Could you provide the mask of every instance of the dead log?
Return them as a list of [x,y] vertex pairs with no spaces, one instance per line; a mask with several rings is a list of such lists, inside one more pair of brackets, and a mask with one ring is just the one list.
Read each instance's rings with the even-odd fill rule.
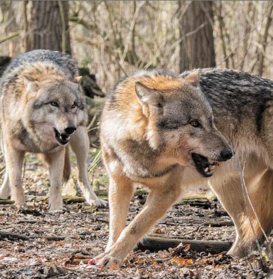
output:
[[191,249],[198,252],[203,252],[203,251],[215,254],[219,253],[223,251],[228,251],[231,247],[232,243],[230,242],[218,241],[202,241],[198,240],[176,239],[171,239],[155,237],[146,237],[142,242],[138,244],[136,249],[139,250],[146,251],[144,250],[149,250],[152,252],[154,252],[162,250],[167,250],[170,248],[174,248],[178,246],[181,242],[185,245],[190,244]]
[[26,236],[22,235],[9,232],[1,231],[0,232],[0,240],[8,239],[13,241],[14,240],[27,240],[30,239]]
[[0,205],[13,204],[14,204],[14,201],[6,199],[0,199]]
[[27,241],[33,239],[42,238],[47,240],[48,241],[60,241],[65,239],[67,237],[65,236],[56,236],[40,235],[24,236],[26,235],[17,234],[9,232],[4,231],[0,231],[0,240],[8,239],[12,241],[17,240],[22,240]]

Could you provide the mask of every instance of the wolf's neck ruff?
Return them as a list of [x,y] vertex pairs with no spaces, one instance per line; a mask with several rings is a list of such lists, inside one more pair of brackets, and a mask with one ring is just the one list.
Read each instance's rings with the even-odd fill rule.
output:
[[143,179],[150,178],[157,178],[162,177],[169,173],[173,170],[179,166],[179,164],[174,164],[165,169],[161,171],[149,174],[150,175],[138,176],[138,177]]

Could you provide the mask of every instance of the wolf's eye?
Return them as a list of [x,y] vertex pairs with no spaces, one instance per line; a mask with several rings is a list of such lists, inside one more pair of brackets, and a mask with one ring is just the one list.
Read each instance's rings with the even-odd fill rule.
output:
[[55,107],[59,107],[59,104],[56,102],[50,102],[50,105]]
[[190,122],[190,126],[191,125],[196,128],[202,127],[201,126],[201,125],[197,120],[193,120]]
[[74,103],[71,107],[73,110],[77,105],[77,103],[75,101]]

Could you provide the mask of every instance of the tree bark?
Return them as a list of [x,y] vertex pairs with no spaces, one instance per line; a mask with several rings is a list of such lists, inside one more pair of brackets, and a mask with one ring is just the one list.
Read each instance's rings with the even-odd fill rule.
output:
[[37,49],[46,49],[65,52],[66,53],[71,54],[70,38],[69,33],[69,3],[66,1],[31,1],[31,15],[28,27],[28,43],[26,51]]
[[[213,1],[192,1],[185,11],[181,13],[180,18],[180,35],[181,39],[180,48],[180,59],[179,64],[180,68],[180,72],[196,68],[212,67],[216,66],[215,58],[215,54],[213,32],[213,9],[212,11]],[[181,4],[179,4],[179,8],[182,8]]]

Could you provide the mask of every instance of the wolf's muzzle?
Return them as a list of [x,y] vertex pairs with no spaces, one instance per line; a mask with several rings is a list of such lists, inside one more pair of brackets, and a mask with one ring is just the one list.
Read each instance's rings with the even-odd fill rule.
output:
[[64,145],[67,144],[70,138],[70,135],[73,134],[76,129],[76,127],[71,125],[71,126],[66,127],[64,131],[66,132],[64,133],[59,133],[59,132],[55,127],[54,129],[55,137],[57,141],[60,145]]
[[73,134],[76,130],[76,127],[74,125],[70,125],[66,127],[64,131],[65,131],[65,133],[69,135]]
[[227,161],[227,160],[231,159],[234,154],[231,149],[225,149],[223,150],[222,150],[220,154],[223,161]]
[[218,164],[216,161],[220,162],[229,160],[235,153],[230,148],[226,148],[221,151],[219,158],[215,161],[210,160],[209,158],[205,157],[200,154],[192,153],[192,159],[195,164],[196,169],[201,175],[205,177],[209,177],[213,175],[213,171]]

